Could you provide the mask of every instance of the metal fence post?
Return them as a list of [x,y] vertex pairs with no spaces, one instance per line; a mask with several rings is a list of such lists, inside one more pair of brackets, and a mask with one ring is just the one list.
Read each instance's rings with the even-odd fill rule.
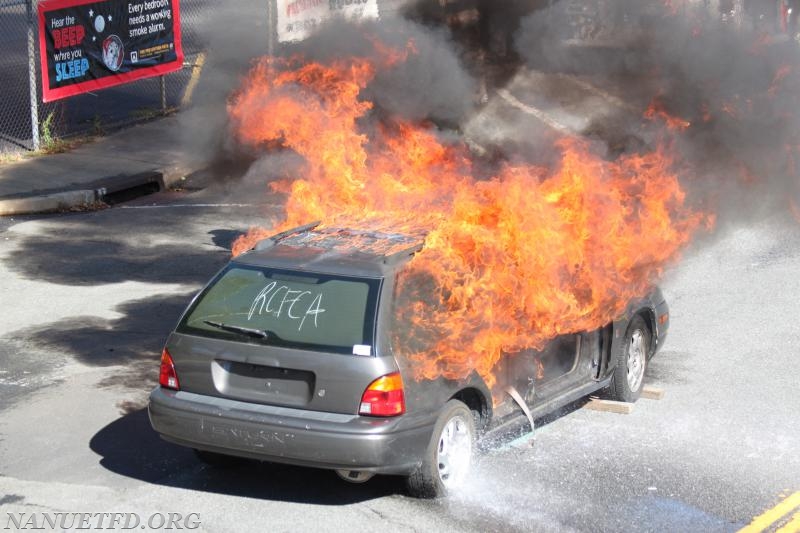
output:
[[166,83],[165,79],[165,75],[162,74],[160,77],[160,88],[161,108],[162,114],[165,114],[167,109]]
[[267,49],[267,53],[270,57],[274,57],[275,53],[275,42],[277,30],[275,13],[277,8],[276,3],[277,0],[267,0],[267,30],[268,34]]
[[28,24],[27,38],[28,58],[29,82],[31,124],[32,144],[34,150],[39,150],[40,146],[37,85],[36,66],[35,26],[36,22],[34,15],[34,4],[35,0],[26,0]]

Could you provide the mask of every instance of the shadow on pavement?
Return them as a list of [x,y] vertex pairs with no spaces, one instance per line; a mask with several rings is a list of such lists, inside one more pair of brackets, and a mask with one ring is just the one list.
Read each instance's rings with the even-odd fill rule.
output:
[[16,251],[2,260],[8,269],[27,279],[67,285],[88,286],[130,281],[161,283],[203,284],[230,258],[229,252],[210,242],[181,242],[180,237],[188,231],[183,228],[192,218],[180,219],[180,213],[160,213],[156,218],[150,210],[130,210],[126,217],[113,216],[114,210],[72,216],[66,215],[38,219],[43,225],[33,234],[23,234]]
[[12,337],[49,353],[65,354],[84,364],[95,366],[125,366],[123,370],[110,374],[99,383],[100,387],[123,386],[136,389],[144,389],[155,386],[161,350],[169,334],[194,294],[194,292],[169,295],[160,295],[119,305],[114,310],[122,315],[118,318],[109,319],[93,316],[73,317],[41,326],[15,332]]
[[196,460],[191,450],[162,441],[150,426],[146,409],[138,409],[112,422],[93,436],[89,444],[90,449],[101,456],[100,464],[114,473],[148,482],[157,482],[195,464]]
[[212,239],[212,242],[217,246],[227,251],[231,250],[233,242],[239,237],[245,234],[244,232],[226,229],[216,229],[208,232]]
[[155,484],[221,494],[279,501],[325,505],[344,505],[404,492],[404,486],[400,477],[377,476],[367,483],[356,485],[342,481],[331,471],[246,460],[226,468],[205,465],[187,448],[169,443],[160,439],[150,426],[146,409],[140,409],[123,416],[103,428],[93,436],[89,444],[91,450],[101,456],[100,464],[110,471],[120,475]]

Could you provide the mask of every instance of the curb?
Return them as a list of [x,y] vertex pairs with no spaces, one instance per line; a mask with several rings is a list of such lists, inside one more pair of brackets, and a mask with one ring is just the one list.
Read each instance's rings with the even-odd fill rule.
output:
[[66,210],[79,207],[87,207],[97,201],[97,191],[93,190],[77,190],[45,195],[11,199],[0,200],[0,216],[17,215],[54,212]]
[[108,196],[135,188],[152,184],[158,184],[158,190],[165,190],[170,188],[181,180],[189,171],[180,167],[171,167],[167,169],[151,171],[128,176],[123,175],[103,178],[90,183],[90,188],[13,198],[0,199],[0,216],[39,214],[58,212],[74,209],[86,209],[103,200]]

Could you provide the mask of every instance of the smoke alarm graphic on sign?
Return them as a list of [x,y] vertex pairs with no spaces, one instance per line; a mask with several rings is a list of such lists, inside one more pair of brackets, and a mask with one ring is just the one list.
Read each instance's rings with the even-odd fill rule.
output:
[[122,64],[124,55],[124,47],[121,39],[116,35],[111,35],[103,41],[102,50],[103,48],[103,61],[107,68],[114,72],[118,71]]

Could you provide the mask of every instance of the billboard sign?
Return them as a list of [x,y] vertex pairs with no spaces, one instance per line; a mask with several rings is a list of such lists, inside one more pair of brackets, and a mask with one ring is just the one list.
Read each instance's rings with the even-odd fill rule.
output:
[[43,101],[47,102],[86,92],[110,87],[140,79],[164,74],[180,69],[183,62],[181,39],[179,0],[43,0],[38,3],[39,41],[43,86]]
[[277,0],[277,7],[278,11],[277,24],[278,41],[283,42],[303,40],[311,34],[317,26],[326,20],[339,16],[351,19],[377,19],[379,14],[377,0]]

